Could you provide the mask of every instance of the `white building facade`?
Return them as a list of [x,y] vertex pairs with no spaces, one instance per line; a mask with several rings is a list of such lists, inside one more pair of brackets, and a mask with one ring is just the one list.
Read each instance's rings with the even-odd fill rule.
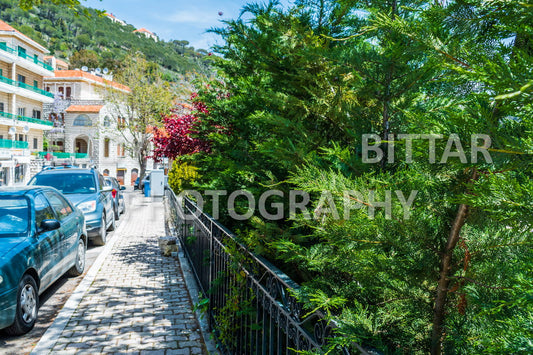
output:
[[108,89],[129,92],[129,88],[110,80],[104,75],[77,70],[60,70],[55,72],[55,77],[44,78],[46,90],[56,94],[56,101],[52,104],[45,105],[45,112],[54,123],[54,129],[47,135],[52,151],[46,158],[53,161],[57,164],[73,164],[83,167],[94,166],[105,175],[116,177],[122,185],[131,186],[139,174],[139,165],[136,159],[126,151],[126,140],[119,132],[120,127],[116,124],[121,121],[116,115],[113,104],[104,101],[103,92]]
[[51,130],[54,126],[43,113],[43,104],[49,104],[53,102],[53,94],[43,90],[43,77],[53,75],[53,68],[43,60],[48,50],[36,42],[16,30],[5,22],[0,21],[0,185],[25,184],[35,170],[35,163],[39,154],[43,149],[43,142],[44,132]]

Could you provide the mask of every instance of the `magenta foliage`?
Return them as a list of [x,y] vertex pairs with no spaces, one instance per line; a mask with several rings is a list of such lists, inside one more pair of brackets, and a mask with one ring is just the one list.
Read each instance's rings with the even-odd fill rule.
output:
[[194,129],[195,124],[199,119],[193,115],[178,115],[174,113],[163,118],[164,128],[154,128],[152,140],[155,146],[153,154],[154,159],[158,160],[164,157],[174,159],[180,156],[201,152],[209,152],[210,146],[208,142],[198,138],[190,136],[197,133]]

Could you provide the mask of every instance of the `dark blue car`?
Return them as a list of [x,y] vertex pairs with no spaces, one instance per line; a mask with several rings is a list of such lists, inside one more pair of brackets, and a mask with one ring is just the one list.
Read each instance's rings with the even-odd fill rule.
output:
[[39,295],[61,276],[66,273],[76,277],[84,272],[87,235],[83,213],[75,207],[58,191],[49,187],[0,187],[0,329],[5,328],[8,334],[16,335],[25,333],[32,329],[37,318]]
[[96,169],[68,168],[53,168],[41,171],[30,180],[28,184],[33,185],[51,186],[62,192],[70,201],[82,211],[85,216],[88,235],[91,240],[97,245],[105,245],[107,237],[107,230],[115,230],[115,218],[113,204],[113,199],[111,193],[112,187],[106,185],[103,176]]

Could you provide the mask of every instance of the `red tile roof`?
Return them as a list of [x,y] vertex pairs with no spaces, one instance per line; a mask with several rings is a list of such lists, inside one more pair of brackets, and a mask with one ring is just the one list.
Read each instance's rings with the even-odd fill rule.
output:
[[144,28],[141,28],[137,30],[132,31],[135,32],[142,32],[147,33],[151,35],[154,35],[155,37],[155,34],[148,30]]
[[14,28],[5,22],[1,20],[0,21],[0,30],[3,31],[17,31]]
[[90,113],[99,113],[103,106],[104,105],[70,105],[66,110],[66,112],[70,113],[74,112],[77,113],[81,112]]
[[80,70],[55,70],[55,78],[83,78],[91,80],[107,85],[129,92],[131,91],[129,87],[119,83],[113,81],[107,80],[99,76],[91,74],[87,72]]

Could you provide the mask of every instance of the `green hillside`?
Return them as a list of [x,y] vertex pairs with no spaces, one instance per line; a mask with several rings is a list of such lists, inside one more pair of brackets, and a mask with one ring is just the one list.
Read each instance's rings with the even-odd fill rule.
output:
[[106,67],[113,71],[119,70],[120,64],[126,55],[140,52],[144,54],[147,60],[157,63],[163,68],[168,80],[173,81],[181,74],[194,72],[204,74],[208,72],[210,59],[207,51],[188,46],[189,42],[185,40],[155,41],[133,32],[136,28],[129,24],[125,26],[113,22],[98,11],[91,8],[87,8],[89,16],[75,14],[82,13],[83,6],[79,6],[79,11],[74,11],[64,6],[45,3],[28,11],[20,9],[18,0],[0,0],[0,18],[23,33],[47,47],[54,56],[69,60],[73,68],[85,65],[89,67]]

